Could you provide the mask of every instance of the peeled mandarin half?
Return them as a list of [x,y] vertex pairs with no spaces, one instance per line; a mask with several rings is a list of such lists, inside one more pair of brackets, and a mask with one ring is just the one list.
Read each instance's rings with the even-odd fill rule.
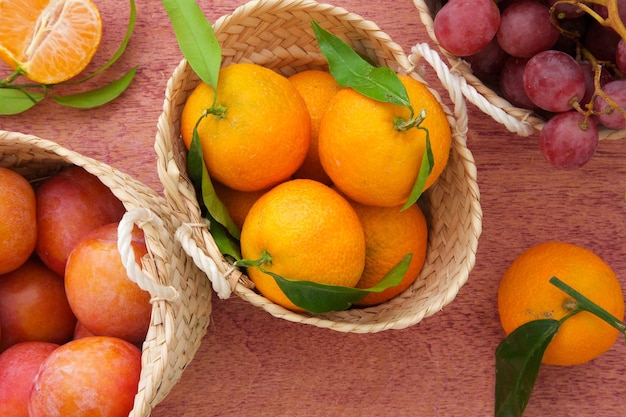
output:
[[17,70],[33,81],[44,84],[56,84],[67,80],[77,75],[86,68],[99,46],[102,34],[102,23],[98,7],[90,0],[1,0],[0,5],[0,58],[13,69]]

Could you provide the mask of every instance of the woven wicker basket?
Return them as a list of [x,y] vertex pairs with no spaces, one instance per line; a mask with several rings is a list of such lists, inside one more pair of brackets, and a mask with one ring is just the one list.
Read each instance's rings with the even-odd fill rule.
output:
[[[176,233],[184,247],[209,277],[218,296],[225,299],[233,292],[245,300],[277,317],[287,320],[345,332],[367,333],[408,327],[437,312],[450,303],[466,280],[474,264],[482,218],[473,157],[466,147],[466,109],[462,94],[456,89],[452,99],[456,101],[455,114],[446,109],[453,132],[453,143],[449,164],[437,183],[423,196],[430,230],[430,241],[425,265],[417,281],[402,294],[379,306],[318,315],[295,313],[273,303],[253,290],[247,277],[228,262],[219,252],[200,214],[200,209],[193,188],[186,175],[186,150],[180,136],[180,116],[187,97],[200,81],[184,59],[175,70],[167,85],[163,111],[159,119],[155,145],[159,175],[164,185],[164,194],[185,225]],[[218,19],[214,27],[223,52],[223,65],[238,62],[252,62],[266,66],[286,76],[305,69],[325,68],[325,60],[319,51],[311,26],[312,19],[350,44],[357,50],[380,64],[421,79],[413,70],[413,65],[402,49],[374,24],[344,9],[308,0],[263,0],[250,2],[239,7],[231,14]]]
[[[442,2],[437,0],[413,0],[415,5],[419,12],[420,19],[429,36],[449,63],[453,72],[460,74],[465,82],[461,82],[461,88],[465,97],[482,111],[504,126],[510,131],[523,136],[528,136],[536,130],[541,130],[546,121],[531,110],[516,107],[505,99],[496,91],[486,85],[474,75],[469,64],[461,58],[451,54],[439,44],[434,33],[433,20],[436,13],[441,7]],[[621,139],[626,137],[626,130],[613,130],[599,126],[600,139]]]
[[[194,356],[206,331],[211,313],[211,290],[204,275],[173,237],[175,230],[180,227],[165,200],[149,188],[123,173],[95,160],[66,149],[56,143],[30,135],[4,131],[0,131],[0,166],[10,168],[32,181],[43,179],[58,172],[64,167],[72,165],[80,166],[98,177],[123,203],[127,211],[120,224],[120,235],[119,246],[130,277],[151,294],[152,310],[150,326],[142,348],[142,367],[138,391],[130,417],[148,417],[152,410],[170,391],[180,378],[181,374]],[[141,271],[134,261],[134,254],[130,248],[130,231],[135,223],[144,231],[148,253],[142,260]]]

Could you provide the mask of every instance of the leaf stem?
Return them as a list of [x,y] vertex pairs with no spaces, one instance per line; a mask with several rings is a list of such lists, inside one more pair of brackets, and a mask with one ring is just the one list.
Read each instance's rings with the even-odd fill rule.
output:
[[574,310],[563,318],[564,319],[582,310],[587,311],[597,316],[615,328],[621,333],[626,335],[626,325],[621,321],[610,313],[586,297],[582,294],[565,283],[555,276],[553,276],[549,282],[569,295],[576,300],[576,309]]
[[394,120],[394,129],[398,131],[406,131],[412,128],[417,127],[424,121],[426,117],[426,113],[425,109],[422,109],[419,114],[415,117],[414,112],[412,106],[407,106],[410,110],[411,114],[408,120],[398,118]]
[[23,71],[19,69],[16,69],[13,73],[3,80],[0,80],[0,86],[4,87],[9,85],[10,84],[17,78],[23,74]]
[[255,267],[259,268],[264,272],[261,266],[266,264],[271,265],[272,261],[271,255],[265,250],[263,250],[258,260],[253,260],[245,259],[237,260],[234,264],[235,266],[242,267]]

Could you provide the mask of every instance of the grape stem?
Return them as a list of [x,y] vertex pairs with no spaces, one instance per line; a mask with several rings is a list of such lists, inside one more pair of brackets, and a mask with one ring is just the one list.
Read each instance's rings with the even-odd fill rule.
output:
[[[557,5],[564,4],[574,5],[591,16],[597,21],[604,26],[610,27],[616,31],[625,42],[626,40],[626,28],[620,18],[619,13],[617,0],[589,0],[584,2],[584,3],[579,0],[559,0],[552,5],[550,9],[551,15],[555,15],[554,11]],[[595,4],[607,7],[606,8],[608,13],[607,18],[603,18],[587,4]]]
[[[579,33],[568,31],[560,26],[556,7],[563,4],[574,5],[588,14],[604,26],[614,29],[626,43],[626,28],[620,17],[618,7],[618,0],[588,0],[583,3],[579,0],[557,0],[550,8],[550,16],[552,24],[563,34],[575,40],[578,45],[578,50],[584,59],[591,63],[594,70],[594,92],[584,110],[576,98],[570,103],[574,109],[586,117],[580,126],[582,130],[586,130],[588,118],[593,114],[601,114],[594,110],[595,97],[601,97],[609,104],[602,114],[608,114],[617,110],[626,118],[626,110],[622,107],[602,90],[600,83],[600,78],[602,70],[602,63],[596,59],[590,51],[578,42]],[[588,4],[596,4],[606,7],[607,11],[607,19],[601,16]]]

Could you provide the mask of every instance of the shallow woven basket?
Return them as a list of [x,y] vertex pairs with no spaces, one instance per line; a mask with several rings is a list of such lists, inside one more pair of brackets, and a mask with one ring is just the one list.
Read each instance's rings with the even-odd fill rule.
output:
[[[127,211],[118,228],[120,238],[118,245],[130,277],[151,294],[152,311],[150,327],[142,347],[142,367],[138,391],[130,417],[147,417],[159,402],[163,400],[180,378],[183,371],[193,358],[206,331],[211,311],[211,289],[204,274],[188,256],[173,236],[179,225],[164,199],[149,188],[131,177],[107,165],[64,148],[57,143],[30,135],[0,130],[0,166],[9,168],[23,175],[36,185],[37,180],[42,180],[71,165],[80,166],[98,177],[123,203]],[[135,223],[144,231],[148,253],[142,260],[141,270],[135,262],[134,254],[130,248],[130,231]]]
[[[453,143],[449,164],[438,181],[423,197],[430,233],[430,238],[426,261],[420,276],[410,288],[393,299],[378,306],[317,315],[294,313],[272,302],[255,292],[246,276],[230,264],[219,252],[205,222],[200,216],[200,210],[193,188],[186,175],[186,150],[180,135],[180,116],[187,97],[200,81],[186,61],[182,60],[168,82],[163,110],[159,119],[155,147],[158,157],[158,173],[164,185],[164,194],[185,225],[176,233],[184,247],[206,273],[219,297],[226,298],[233,292],[245,300],[277,317],[287,320],[345,332],[367,333],[408,327],[437,312],[453,300],[474,266],[482,219],[474,160],[466,145],[467,114],[462,94],[457,88],[451,96],[455,103],[455,114],[446,109],[453,132]],[[413,70],[414,64],[394,42],[373,23],[341,8],[308,0],[290,1],[252,1],[239,7],[232,14],[219,18],[214,27],[223,52],[223,65],[238,62],[253,62],[270,68],[286,76],[306,69],[325,68],[325,60],[319,51],[311,26],[313,19],[379,64],[422,80]]]
[[[437,0],[413,0],[415,5],[419,12],[420,19],[429,36],[449,63],[452,71],[462,76],[461,89],[465,97],[482,111],[506,127],[509,131],[514,132],[522,136],[528,136],[536,130],[541,130],[547,121],[533,112],[533,111],[515,106],[505,99],[496,91],[486,85],[474,75],[468,62],[446,51],[438,42],[434,33],[433,20],[436,13],[441,7],[442,2]],[[626,138],[626,130],[612,130],[599,125],[600,139],[619,139]]]

